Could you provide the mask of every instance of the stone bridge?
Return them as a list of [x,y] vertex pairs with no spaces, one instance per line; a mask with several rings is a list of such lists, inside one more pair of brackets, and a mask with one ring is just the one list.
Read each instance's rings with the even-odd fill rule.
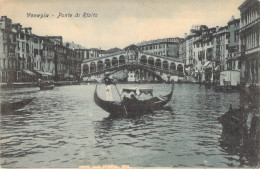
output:
[[100,57],[84,60],[82,64],[81,69],[83,81],[86,79],[91,80],[97,79],[96,80],[103,78],[105,72],[109,72],[113,74],[117,75],[120,80],[133,81],[151,81],[155,80],[162,81],[167,81],[172,80],[176,81],[180,78],[182,78],[185,76],[184,71],[184,63],[178,59],[170,57],[166,57],[142,52],[138,46],[132,45],[127,47],[122,51],[108,55],[109,56]]

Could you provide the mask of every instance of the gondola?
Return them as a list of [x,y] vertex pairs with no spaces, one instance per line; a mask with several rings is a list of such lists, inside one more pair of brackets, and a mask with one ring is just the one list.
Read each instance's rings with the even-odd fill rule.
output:
[[54,89],[54,85],[41,85],[39,86],[40,90],[50,90]]
[[31,103],[34,98],[29,98],[31,99],[24,99],[20,101],[10,103],[8,102],[2,102],[1,105],[1,113],[5,113],[12,112],[12,111],[20,109],[24,107],[30,103]]
[[97,84],[95,89],[94,96],[94,100],[97,105],[101,108],[109,113],[113,116],[123,116],[121,115],[133,116],[142,114],[150,112],[160,109],[170,101],[172,97],[173,91],[173,84],[172,87],[171,92],[167,95],[160,97],[153,97],[149,99],[145,100],[139,100],[136,98],[133,99],[124,97],[121,102],[117,101],[107,101],[100,98],[97,93]]
[[39,81],[39,86],[40,90],[50,90],[54,89],[54,85],[53,81]]

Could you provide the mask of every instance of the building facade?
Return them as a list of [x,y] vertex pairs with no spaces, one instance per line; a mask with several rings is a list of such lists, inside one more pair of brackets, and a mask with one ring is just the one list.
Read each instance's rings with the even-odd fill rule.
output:
[[13,30],[12,25],[12,20],[6,17],[7,16],[2,16],[0,19],[0,83],[7,83],[16,81],[16,75],[17,63],[16,56],[17,58],[16,49],[16,34]]
[[89,50],[83,50],[71,48],[69,46],[63,45],[63,38],[60,36],[39,36],[32,33],[32,27],[22,27],[20,23],[13,24],[11,19],[10,19],[5,16],[0,17],[0,83],[27,82],[35,82],[39,79],[54,79],[62,81],[65,80],[79,80],[81,72],[81,64],[84,57],[89,58],[90,54]]
[[232,16],[231,20],[228,23],[228,30],[229,36],[228,47],[227,66],[227,70],[240,70],[241,68],[241,64],[239,59],[237,58],[240,56],[239,47],[239,35],[240,23],[240,19],[236,19]]
[[181,38],[175,37],[177,38],[168,38],[153,40],[149,41],[145,41],[137,44],[137,46],[139,46],[144,53],[146,53],[158,55],[162,56],[178,58],[179,56],[179,46],[183,39]]
[[260,27],[260,1],[258,0],[247,0],[239,6],[240,14],[241,17],[240,22],[240,41],[241,45],[240,48],[241,56],[240,58],[242,63],[241,68],[243,73],[244,81],[247,83],[252,83],[259,84],[260,82],[259,68],[260,66],[260,33],[259,35]]

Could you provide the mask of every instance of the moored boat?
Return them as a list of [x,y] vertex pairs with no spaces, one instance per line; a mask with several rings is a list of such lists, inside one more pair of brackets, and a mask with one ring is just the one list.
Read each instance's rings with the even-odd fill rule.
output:
[[34,98],[29,98],[31,99],[24,99],[20,101],[14,102],[8,103],[10,102],[2,102],[1,105],[1,113],[6,113],[16,110],[20,109],[24,107],[30,103],[31,103]]
[[39,86],[40,90],[50,90],[54,89],[54,85],[53,81],[39,81]]
[[[100,98],[97,93],[97,84],[96,86],[94,96],[94,100],[97,105],[109,113],[113,116],[120,116],[125,115],[130,116],[137,115],[154,111],[160,109],[170,101],[172,97],[173,91],[173,85],[170,93],[164,96],[158,97],[153,97],[149,99],[144,100],[140,100],[134,97],[130,98],[124,97],[121,102],[117,101],[107,101]],[[151,90],[144,89],[144,90],[139,89],[140,94],[141,93],[150,93],[151,95]],[[123,89],[123,93],[125,91],[131,92],[135,89]]]
[[54,89],[54,85],[41,85],[39,86],[40,90],[50,90]]

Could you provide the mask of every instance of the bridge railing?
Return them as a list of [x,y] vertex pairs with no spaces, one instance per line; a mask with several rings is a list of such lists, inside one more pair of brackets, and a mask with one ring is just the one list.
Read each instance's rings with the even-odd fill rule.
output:
[[102,74],[108,71],[114,71],[118,69],[120,69],[132,67],[140,67],[149,70],[156,71],[162,73],[166,73],[171,75],[175,75],[182,76],[185,74],[183,72],[175,71],[168,69],[166,69],[162,67],[160,67],[153,65],[140,62],[135,62],[137,63],[127,63],[116,65],[106,66],[102,68],[104,69],[95,69],[94,71],[90,71],[85,73],[83,71],[82,76],[88,76]]

